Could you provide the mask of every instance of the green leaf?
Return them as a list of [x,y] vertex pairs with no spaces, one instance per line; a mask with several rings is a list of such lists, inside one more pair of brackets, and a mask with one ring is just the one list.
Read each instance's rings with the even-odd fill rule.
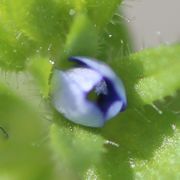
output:
[[[143,160],[139,160],[137,161],[134,170],[135,168],[135,178],[138,179],[146,179],[150,177],[153,179],[179,179],[180,177],[179,167],[180,165],[180,139],[179,141],[180,134],[179,129],[176,129],[175,131],[175,135],[172,137],[165,138],[160,148],[154,153],[154,157],[150,160],[148,162]],[[175,124],[172,128],[176,128]]]
[[16,70],[22,70],[31,56],[39,55],[48,56],[54,59],[59,52],[65,42],[65,38],[71,22],[74,16],[69,15],[69,11],[73,8],[73,5],[65,1],[61,1],[59,6],[56,1],[32,0],[28,1],[22,0],[18,0],[16,1],[0,1],[0,8],[1,11],[0,16],[1,20],[0,29],[0,63],[1,67],[5,69]]
[[94,131],[89,128],[83,128],[80,126],[74,126],[74,124],[67,122],[56,114],[55,117],[54,117],[57,123],[51,126],[51,138],[52,148],[55,154],[57,163],[58,164],[59,178],[66,179],[82,179],[83,176],[87,169],[93,164],[97,164],[97,163],[100,159],[101,153],[105,152],[104,151],[103,145],[104,141],[100,134],[97,133],[99,132],[94,130]]
[[166,104],[170,104],[172,103],[178,105],[179,103],[179,94],[176,97],[168,99],[163,103],[155,106],[146,106],[143,108],[134,109],[126,112],[108,123],[103,130],[102,134],[105,136],[103,137],[109,141],[106,146],[107,150],[104,154],[101,162],[98,166],[94,167],[94,173],[97,179],[116,179],[121,178],[125,179],[179,179],[179,170],[180,152],[179,150],[180,146],[179,131],[180,125],[179,121],[180,117],[178,113],[176,113],[172,107],[165,108]]
[[102,34],[99,39],[99,46],[97,59],[104,60],[102,61],[109,62],[114,62],[113,60],[119,58],[117,59],[121,59],[125,57],[130,55],[131,52],[132,54],[132,47],[128,31],[126,27],[125,23],[121,17],[121,13],[119,12],[115,13],[112,18],[105,28],[104,32]]
[[47,130],[48,124],[42,121],[42,119],[39,114],[39,112],[11,90],[2,83],[0,83],[0,128],[0,155],[1,153],[0,162],[0,178],[2,174],[9,175],[6,177],[11,177],[11,179],[48,179],[52,177],[51,170],[52,165],[49,157],[50,153],[47,147],[47,142],[45,139],[47,135]]
[[[92,0],[82,1],[77,1],[71,0],[67,1],[63,0],[62,1],[56,0],[51,1],[45,0],[29,0],[28,2],[24,0],[18,0],[16,1],[0,1],[0,8],[1,12],[0,16],[1,20],[0,31],[1,38],[0,39],[0,65],[5,69],[15,70],[18,71],[24,69],[24,68],[31,57],[38,55],[47,56],[57,62],[57,66],[66,64],[67,57],[71,55],[82,55],[86,56],[97,57],[98,49],[102,42],[97,37],[104,33],[106,26],[109,22],[121,1],[117,0],[110,1],[106,0],[102,2]],[[88,47],[84,45],[88,43]]]
[[11,24],[7,23],[5,25],[0,24],[0,67],[7,70],[14,70],[19,71],[23,69],[24,69],[25,64],[28,59],[28,58],[35,50],[35,44],[29,39],[20,31],[15,27]]
[[3,5],[5,10],[4,13],[4,18],[13,20],[21,30],[23,32],[27,35],[32,39],[36,41],[41,41],[44,43],[51,43],[56,40],[61,39],[66,32],[71,18],[72,18],[68,13],[69,9],[73,6],[71,4],[65,1],[61,1],[61,5],[57,5],[57,1],[39,0],[38,1],[32,0],[27,1],[23,0],[19,0],[15,1],[6,1],[2,2],[2,6]]
[[[130,55],[131,47],[129,36],[117,10],[120,0],[105,0],[101,1],[93,0],[51,0],[20,0],[12,1],[0,0],[0,66],[2,70],[0,80],[0,179],[11,179],[15,180],[24,179],[30,180],[35,179],[106,179],[179,179],[180,143],[179,142],[179,109],[180,95],[176,93],[180,86],[179,60],[180,45],[175,45],[149,49]],[[86,128],[69,122],[58,113],[53,111],[48,101],[44,102],[42,97],[48,97],[49,91],[49,81],[51,74],[52,65],[50,61],[60,68],[67,67],[67,58],[73,55],[80,55],[93,57],[107,62],[123,80],[127,92],[129,109],[109,122],[101,129]],[[53,120],[53,124],[46,123],[47,119]],[[18,73],[6,71],[23,71]]]
[[40,93],[44,98],[48,98],[49,92],[49,80],[52,68],[52,66],[54,62],[52,61],[48,58],[39,56],[34,56],[36,57],[31,58],[30,62],[28,66],[29,71],[30,71],[33,76],[35,81],[39,87],[40,91]]
[[125,85],[128,98],[128,103],[129,108],[146,104],[151,104],[157,100],[161,100],[165,97],[174,94],[180,87],[180,74],[179,70],[180,62],[179,60],[180,58],[179,54],[180,50],[180,45],[174,45],[172,46],[162,46],[158,48],[144,50],[144,51],[133,54],[126,58],[121,59],[117,58],[113,61],[108,61],[111,65],[116,71],[122,79]]
[[[59,60],[61,60],[60,61],[56,63],[60,63],[61,69],[67,60],[69,56],[95,56],[97,51],[98,43],[97,39],[98,39],[97,33],[95,28],[91,22],[86,15],[82,14],[75,18],[70,31],[68,35],[67,34],[67,38],[64,49],[64,52],[61,52]],[[88,46],[86,45],[87,43],[88,45]]]
[[88,14],[90,18],[94,24],[97,28],[97,29],[102,30],[107,24],[112,17],[114,13],[117,9],[121,2],[121,0],[111,0],[113,1],[105,0],[101,1],[93,0],[87,0],[85,5],[86,5],[88,12]]

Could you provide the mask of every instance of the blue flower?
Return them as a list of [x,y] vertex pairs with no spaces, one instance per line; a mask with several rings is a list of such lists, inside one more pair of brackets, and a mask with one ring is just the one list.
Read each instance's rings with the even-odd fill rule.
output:
[[121,81],[109,67],[105,64],[96,60],[84,57],[70,57],[69,60],[76,62],[79,66],[66,71],[54,70],[52,78],[52,103],[56,110],[64,115],[68,119],[73,122],[87,126],[94,127],[102,127],[106,121],[113,117],[126,108],[127,102],[124,87]]

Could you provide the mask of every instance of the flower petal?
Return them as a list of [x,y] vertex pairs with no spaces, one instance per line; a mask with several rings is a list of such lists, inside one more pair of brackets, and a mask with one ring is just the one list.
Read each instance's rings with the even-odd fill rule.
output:
[[98,72],[103,76],[108,79],[111,85],[114,89],[118,96],[120,101],[124,102],[123,103],[121,111],[124,110],[127,105],[127,102],[125,90],[122,82],[108,66],[102,62],[96,61],[96,60],[85,57],[81,57],[75,56],[77,57],[70,57],[69,60],[74,61],[78,63],[82,66],[88,67],[92,69],[93,69]]
[[94,86],[101,82],[102,78],[102,76],[97,72],[88,68],[74,68],[72,69],[71,69],[67,71],[66,70],[66,74],[68,77],[69,78],[78,85],[78,87],[82,89],[84,92],[88,92],[94,88]]
[[117,114],[118,114],[118,111],[119,113],[121,109],[123,104],[122,101],[116,101],[112,103],[108,109],[107,113],[106,114],[106,120],[108,120],[113,117]]
[[[103,126],[104,122],[103,114],[97,106],[91,102],[87,100],[85,91],[88,91],[92,86],[97,81],[99,77],[95,77],[97,75],[92,75],[94,76],[93,80],[87,85],[83,83],[85,79],[73,75],[73,71],[77,76],[79,70],[74,70],[65,72],[57,70],[55,70],[52,79],[52,102],[58,112],[63,113],[65,117],[74,122],[80,124],[87,126],[95,127],[99,127]],[[83,75],[85,72],[85,70],[83,70]],[[90,72],[89,69],[88,72]]]

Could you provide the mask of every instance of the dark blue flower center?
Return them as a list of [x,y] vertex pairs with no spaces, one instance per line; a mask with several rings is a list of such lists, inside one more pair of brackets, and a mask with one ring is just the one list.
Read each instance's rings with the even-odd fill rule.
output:
[[107,85],[105,81],[103,80],[102,80],[97,84],[96,84],[94,88],[89,92],[87,96],[90,101],[96,102],[101,94],[107,95],[108,93]]
[[106,116],[106,114],[109,108],[113,102],[118,100],[119,98],[111,82],[107,79],[104,79],[98,83],[88,94],[88,99],[96,104],[97,104],[98,108],[103,112],[104,116]]
[[115,90],[113,84],[112,86],[111,80],[110,82],[107,78],[105,81],[107,85],[108,93],[109,94],[100,94],[97,100],[97,104],[98,106],[106,117],[106,114],[109,108],[112,104],[114,102],[118,100],[119,100],[119,98]]

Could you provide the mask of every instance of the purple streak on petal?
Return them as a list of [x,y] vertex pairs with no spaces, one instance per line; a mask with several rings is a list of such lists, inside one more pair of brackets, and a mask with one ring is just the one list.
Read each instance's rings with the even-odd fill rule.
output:
[[[120,101],[118,96],[114,88],[111,84],[111,83],[112,82],[107,79],[105,79],[105,81],[107,84],[108,90],[108,94],[104,95],[105,94],[100,94],[98,99],[97,102],[98,106],[101,110],[103,113],[106,120],[108,119],[108,109],[111,108],[112,104],[116,101]],[[119,110],[119,113],[120,111],[122,107],[122,105]]]
[[121,81],[115,74],[107,65],[102,62],[97,61],[93,59],[91,59],[84,57],[70,57],[69,60],[77,62],[80,66],[88,67],[100,73],[104,78],[108,86],[110,94],[107,95],[109,96],[105,96],[101,97],[101,101],[99,100],[100,107],[101,107],[104,112],[106,112],[112,103],[117,100],[122,101],[123,105],[122,106],[121,111],[125,110],[127,103],[125,91],[123,84]]
[[[86,95],[84,87],[81,86],[81,82],[77,83],[72,73],[73,72],[66,72],[55,70],[55,71],[52,78],[52,102],[56,110],[63,114],[64,114],[65,117],[74,122],[80,124],[87,126],[94,127],[102,127],[104,123],[104,119],[102,113],[97,106],[93,103],[87,100]],[[81,79],[79,79],[79,81],[85,81]]]

